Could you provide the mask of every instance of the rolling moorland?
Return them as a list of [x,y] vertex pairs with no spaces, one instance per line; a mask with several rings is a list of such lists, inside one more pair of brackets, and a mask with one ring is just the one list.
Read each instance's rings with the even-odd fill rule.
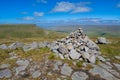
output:
[[[54,54],[49,48],[45,47],[44,48],[36,49],[31,50],[27,52],[25,52],[20,48],[18,48],[14,50],[4,50],[0,49],[0,65],[5,64],[10,64],[9,70],[10,69],[14,69],[12,68],[19,65],[16,65],[16,61],[19,59],[9,59],[10,55],[8,53],[14,52],[20,60],[21,59],[25,59],[27,60],[32,59],[33,62],[31,62],[28,68],[34,65],[42,65],[42,63],[47,65],[49,67],[47,68],[46,66],[43,68],[40,67],[40,70],[44,70],[40,72],[42,77],[34,78],[36,77],[30,77],[29,76],[27,73],[23,75],[21,74],[18,75],[22,75],[22,79],[21,77],[13,78],[14,79],[20,79],[27,80],[25,79],[29,77],[29,78],[31,80],[44,80],[46,77],[47,79],[48,80],[56,80],[56,78],[58,78],[61,80],[68,79],[66,80],[71,80],[69,76],[59,76],[62,75],[58,72],[51,71],[51,70],[53,67],[52,63],[56,61],[56,60],[60,61],[59,60],[63,61],[61,66],[58,67],[62,68],[60,67],[63,66],[63,63],[67,63],[70,66],[75,69],[75,71],[79,70],[84,72],[88,74],[89,76],[90,77],[86,79],[89,80],[106,80],[102,78],[101,79],[100,75],[96,75],[94,76],[88,73],[87,71],[88,71],[92,68],[93,68],[92,66],[88,64],[85,69],[82,69],[82,64],[85,62],[81,61],[76,63],[76,65],[73,64],[74,60],[72,60],[60,59],[60,58],[55,56]],[[66,27],[56,28],[48,28],[51,30],[47,30],[36,26],[37,25],[29,24],[21,24],[17,25],[0,25],[0,45],[3,44],[9,45],[17,41],[24,43],[41,42],[47,41],[51,42],[60,39],[65,38],[71,31],[75,31],[79,26],[74,27],[72,26],[65,28]],[[107,61],[107,59],[109,59],[111,64],[113,63],[120,64],[120,60],[115,58],[114,56],[120,56],[120,32],[120,28],[119,26],[115,27],[111,26],[102,27],[102,28],[99,26],[95,28],[95,26],[88,27],[84,26],[86,27],[81,26],[85,32],[89,37],[89,38],[95,42],[97,38],[98,37],[103,36],[105,37],[113,43],[109,44],[106,44],[108,45],[102,44],[98,44],[98,45],[100,48],[101,53]],[[46,62],[46,54],[49,60],[50,61]],[[102,62],[98,61],[94,64],[98,64]],[[8,80],[7,78],[3,78],[2,80]],[[120,77],[116,77],[119,79],[115,79],[118,80],[120,79]],[[113,64],[112,66],[117,70],[114,66]],[[110,80],[114,80],[114,79],[111,78]],[[61,64],[61,63],[58,63],[56,62],[57,64]],[[50,71],[52,72],[48,73],[46,73]],[[37,68],[39,68],[38,66]],[[54,30],[56,31],[53,31]],[[29,71],[28,72],[29,74]]]

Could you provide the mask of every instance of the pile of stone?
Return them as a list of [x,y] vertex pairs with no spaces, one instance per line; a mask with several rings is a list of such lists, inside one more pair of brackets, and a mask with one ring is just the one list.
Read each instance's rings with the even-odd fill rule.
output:
[[73,31],[70,35],[63,39],[59,40],[55,42],[54,41],[54,46],[52,47],[50,47],[53,52],[54,52],[62,59],[67,58],[65,59],[79,60],[83,60],[87,62],[94,63],[95,63],[97,57],[101,59],[102,61],[103,57],[101,56],[100,55],[100,50],[98,46],[91,40],[86,35],[80,27],[79,29],[74,32]]
[[111,42],[104,37],[98,37],[96,41],[97,44],[110,44]]

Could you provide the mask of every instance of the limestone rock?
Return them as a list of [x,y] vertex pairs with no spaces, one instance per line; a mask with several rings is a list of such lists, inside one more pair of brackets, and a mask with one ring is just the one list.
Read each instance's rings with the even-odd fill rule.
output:
[[85,80],[89,77],[88,76],[86,73],[79,71],[78,72],[74,72],[71,77],[72,80]]
[[81,54],[77,52],[73,49],[72,48],[69,54],[70,58],[73,58],[71,59],[76,60],[80,58]]
[[68,76],[70,76],[72,72],[73,71],[71,67],[70,67],[66,64],[64,64],[61,69],[61,74]]
[[0,73],[0,78],[5,78],[3,77],[8,78],[9,78],[13,75],[12,74],[11,70],[7,69],[3,70],[1,70]]
[[40,76],[41,74],[42,73],[38,70],[36,71],[32,74],[33,79],[34,78],[36,78]]
[[8,48],[6,44],[2,44],[1,46],[0,44],[0,49],[2,49],[7,50]]

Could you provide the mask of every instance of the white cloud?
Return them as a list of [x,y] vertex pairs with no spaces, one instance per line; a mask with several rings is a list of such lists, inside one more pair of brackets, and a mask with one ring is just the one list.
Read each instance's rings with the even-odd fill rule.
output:
[[87,12],[91,11],[91,8],[87,7],[86,5],[91,3],[87,2],[83,2],[78,4],[78,3],[64,2],[63,0],[62,2],[58,2],[52,10],[52,12],[67,12],[76,13],[83,12]]
[[66,12],[70,11],[75,8],[75,5],[73,3],[67,2],[58,2],[56,6],[54,7],[52,11],[55,12]]
[[47,3],[47,1],[45,0],[36,0],[37,3]]
[[40,17],[44,15],[44,12],[34,12],[34,16],[40,16]]
[[35,18],[28,16],[23,18],[21,19],[23,20],[33,20]]
[[83,12],[87,12],[91,11],[91,8],[87,7],[77,7],[71,12],[74,13]]

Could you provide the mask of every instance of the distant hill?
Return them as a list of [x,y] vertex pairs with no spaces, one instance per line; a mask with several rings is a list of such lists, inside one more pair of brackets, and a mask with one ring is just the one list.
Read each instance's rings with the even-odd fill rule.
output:
[[85,31],[88,36],[107,36],[112,37],[110,36],[115,37],[120,37],[120,25],[71,25],[67,26],[61,26],[53,27],[49,27],[50,30],[55,30],[56,31],[70,33],[72,31],[74,31],[80,27],[84,29],[82,30],[86,30]]
[[48,38],[52,39],[55,39],[63,37],[65,35],[62,33],[53,31],[47,30],[40,28],[33,24],[9,24],[7,25],[0,25],[0,39],[4,39],[17,38],[23,39],[26,38],[39,38],[50,39]]

